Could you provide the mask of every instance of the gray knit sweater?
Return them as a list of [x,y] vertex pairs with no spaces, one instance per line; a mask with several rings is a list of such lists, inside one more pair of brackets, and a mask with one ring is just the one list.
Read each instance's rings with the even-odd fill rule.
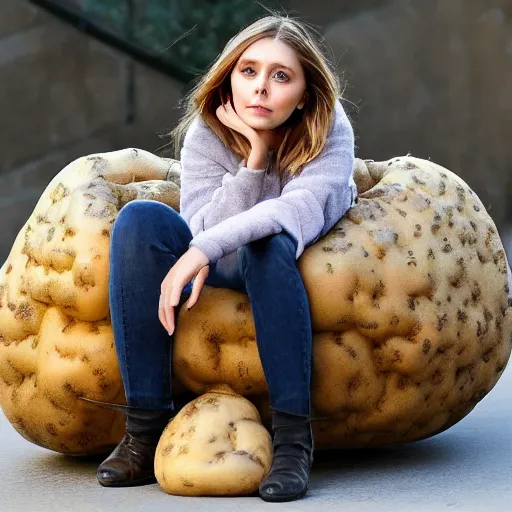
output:
[[300,257],[305,248],[327,234],[353,204],[357,195],[357,190],[353,177],[354,147],[354,135],[353,130],[341,103],[337,100],[333,121],[323,150],[315,159],[305,165],[301,173],[291,178],[287,174],[281,179],[275,164],[273,152],[269,152],[269,166],[265,169],[251,170],[246,167],[246,162],[226,147],[200,116],[196,117],[185,136],[180,157],[182,169],[181,176],[180,214],[188,224],[194,237],[189,245],[197,247],[206,255],[211,263],[217,261],[221,264],[231,264],[239,247],[250,242],[285,230],[297,241],[296,260]]

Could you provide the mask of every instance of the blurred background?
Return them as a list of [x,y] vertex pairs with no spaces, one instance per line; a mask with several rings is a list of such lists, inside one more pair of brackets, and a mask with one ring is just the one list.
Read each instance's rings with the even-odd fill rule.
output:
[[[233,34],[265,12],[261,4],[248,0],[0,0],[0,232],[0,265],[6,259],[15,238],[51,179],[66,165],[80,156],[130,147],[142,148],[164,156],[172,156],[159,149],[168,140],[160,136],[174,127],[180,115],[178,103],[197,76],[207,68]],[[406,154],[434,161],[461,176],[479,195],[498,227],[510,259],[512,246],[512,138],[512,0],[280,0],[262,0],[262,4],[272,9],[282,9],[315,25],[330,45],[340,75],[345,83],[345,106],[356,132],[356,156],[365,159],[384,160]]]

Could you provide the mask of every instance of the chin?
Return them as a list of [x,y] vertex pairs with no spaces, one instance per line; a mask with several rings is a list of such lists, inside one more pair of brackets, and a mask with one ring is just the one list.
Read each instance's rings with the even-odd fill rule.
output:
[[251,128],[255,130],[267,130],[272,129],[272,127],[269,123],[261,122],[254,122],[254,120],[244,120],[245,123]]

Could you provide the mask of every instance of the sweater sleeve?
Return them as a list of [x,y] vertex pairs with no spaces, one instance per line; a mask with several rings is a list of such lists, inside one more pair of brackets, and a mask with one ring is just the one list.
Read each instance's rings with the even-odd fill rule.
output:
[[239,168],[236,174],[232,174],[225,166],[229,164],[226,149],[218,137],[200,120],[196,120],[187,133],[180,155],[181,171],[180,214],[190,226],[191,232],[195,235],[216,225],[226,219],[249,209],[257,203],[261,192],[265,173],[268,167],[264,169],[249,169],[244,165],[245,161],[239,164]]
[[248,210],[226,219],[215,226],[196,235],[189,245],[199,247],[205,253],[211,262],[215,261],[234,251],[241,246],[250,242],[286,230],[297,242],[296,259],[298,259],[306,247],[325,235],[343,216],[353,203],[354,132],[340,101],[337,101],[331,127],[323,150],[314,160],[305,165],[301,173],[289,181],[283,188],[280,197],[259,202]]

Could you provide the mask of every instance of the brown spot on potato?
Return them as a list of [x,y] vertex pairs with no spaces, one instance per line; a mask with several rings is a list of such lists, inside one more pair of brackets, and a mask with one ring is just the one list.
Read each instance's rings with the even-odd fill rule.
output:
[[237,369],[239,377],[242,378],[249,375],[249,370],[246,366],[243,361],[239,361],[237,365]]
[[368,329],[373,330],[378,329],[378,323],[375,321],[371,322],[360,322],[357,324],[359,328],[364,329]]
[[220,403],[219,398],[215,397],[208,397],[202,401],[204,402],[202,403],[215,407],[219,407],[220,405]]
[[444,377],[441,372],[440,369],[436,369],[431,378],[433,383],[433,384],[438,385],[442,383],[444,379]]
[[34,310],[33,309],[28,303],[24,302],[20,304],[19,305],[14,315],[14,316],[17,320],[24,321],[28,321],[32,318],[34,314]]
[[410,383],[410,379],[407,377],[403,375],[400,375],[397,382],[397,388],[400,390],[404,390]]
[[188,445],[182,445],[179,450],[178,452],[178,456],[182,455],[186,455],[189,451],[189,449]]
[[379,247],[377,250],[377,255],[376,255],[379,260],[381,260],[385,257],[387,252],[386,251],[383,247]]
[[356,391],[360,388],[362,384],[362,380],[360,375],[358,374],[350,379],[349,378],[347,389],[349,395]]
[[463,323],[465,323],[467,322],[468,316],[466,312],[460,309],[458,309],[457,312],[457,320]]
[[69,382],[65,382],[62,387],[63,388],[65,392],[73,394],[76,399],[78,399],[84,395],[84,393],[80,391],[75,390]]
[[174,447],[174,444],[171,443],[163,448],[162,452],[162,456],[168,456],[172,451]]
[[52,191],[49,197],[53,204],[59,201],[70,194],[70,190],[61,183],[59,183],[56,188]]
[[491,348],[482,354],[481,358],[486,364],[490,360],[494,351],[494,348]]
[[86,448],[96,443],[98,439],[98,434],[94,433],[90,431],[80,431],[72,434],[72,442],[82,447]]
[[446,313],[441,316],[437,315],[436,314],[437,320],[437,330],[440,331],[443,329],[446,324],[448,320],[448,316]]
[[91,322],[91,324],[89,326],[89,332],[92,334],[99,335],[101,332],[97,324],[93,322]]
[[67,317],[69,318],[68,322],[62,330],[61,332],[65,333],[66,332],[70,330],[73,326],[77,324],[77,320],[73,317]]
[[396,350],[394,350],[392,362],[396,362],[401,363],[403,360],[401,353],[397,348]]
[[227,455],[227,453],[226,451],[222,451],[217,453],[216,453],[212,462],[220,462],[221,460],[224,461]]
[[246,313],[250,311],[251,309],[250,303],[248,302],[240,302],[236,304],[236,309],[237,313]]
[[49,434],[53,436],[57,436],[58,434],[54,424],[53,423],[49,423],[47,424],[46,425],[46,430]]
[[185,418],[190,418],[198,413],[199,409],[195,403],[188,403],[182,410],[183,414]]
[[412,326],[411,330],[407,336],[406,339],[410,341],[414,340],[418,334],[422,331],[423,327],[422,323],[421,322],[417,322]]
[[48,243],[49,242],[52,240],[52,239],[54,235],[55,231],[55,227],[51,227],[48,231],[46,239]]
[[385,296],[385,286],[382,280],[379,280],[379,281],[374,290],[372,294],[372,301],[376,301]]
[[481,290],[478,283],[475,283],[475,284],[471,292],[472,300],[474,304],[475,304],[479,302],[481,297]]
[[485,307],[484,310],[484,317],[486,322],[489,322],[494,318],[491,312]]
[[207,341],[211,349],[211,354],[208,358],[213,360],[212,369],[217,371],[221,362],[221,346],[223,339],[219,333],[215,332],[210,332],[207,337]]

